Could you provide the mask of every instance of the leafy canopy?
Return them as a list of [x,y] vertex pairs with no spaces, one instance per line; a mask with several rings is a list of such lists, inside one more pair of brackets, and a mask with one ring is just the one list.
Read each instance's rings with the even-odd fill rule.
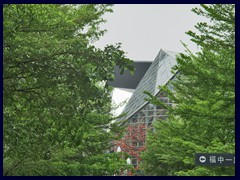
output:
[[116,154],[105,154],[106,150],[110,147],[110,141],[116,140],[115,134],[122,130],[115,124],[111,123],[114,118],[110,113],[111,107],[111,99],[110,94],[112,89],[106,82],[114,78],[114,69],[116,65],[123,69],[132,70],[130,65],[132,61],[126,58],[119,44],[106,46],[104,50],[97,49],[91,43],[99,39],[106,31],[100,29],[98,25],[106,21],[102,17],[103,13],[112,12],[110,5],[63,5],[55,4],[51,5],[41,4],[6,4],[3,9],[3,33],[4,39],[3,43],[4,59],[3,65],[4,93],[4,175],[111,175],[126,168],[126,162]]

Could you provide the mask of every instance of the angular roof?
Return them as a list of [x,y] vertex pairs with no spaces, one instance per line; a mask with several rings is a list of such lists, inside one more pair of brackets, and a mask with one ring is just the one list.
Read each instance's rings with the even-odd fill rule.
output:
[[127,113],[127,115],[124,119],[128,118],[131,116],[146,104],[147,102],[148,101],[144,100],[148,96],[142,92],[147,91],[151,93],[151,94],[156,95],[159,91],[158,86],[160,85],[164,85],[175,75],[171,73],[171,71],[172,67],[177,64],[176,60],[176,56],[178,53],[173,52],[161,49],[153,62],[148,69],[136,88],[136,89],[126,105],[122,113]]
[[131,74],[129,70],[124,70],[124,74],[120,74],[121,69],[117,66],[116,66],[114,71],[115,75],[115,76],[114,80],[108,82],[108,84],[116,88],[123,88],[132,89],[136,89],[136,88],[146,72],[152,63],[154,61],[134,61],[132,64],[132,65],[135,69],[135,71],[134,75]]

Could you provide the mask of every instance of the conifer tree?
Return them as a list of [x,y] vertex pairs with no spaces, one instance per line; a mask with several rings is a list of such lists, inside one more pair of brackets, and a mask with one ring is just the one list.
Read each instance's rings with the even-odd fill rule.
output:
[[[235,6],[231,4],[213,4],[211,5],[201,5],[201,8],[194,8],[193,10],[196,14],[204,16],[210,19],[210,23],[200,22],[195,26],[199,33],[188,31],[187,34],[191,36],[191,40],[199,46],[200,50],[195,54],[190,51],[185,44],[186,52],[180,54],[177,58],[177,64],[173,69],[174,73],[177,73],[176,77],[170,84],[174,90],[171,92],[167,86],[160,87],[161,91],[166,92],[171,99],[175,102],[176,106],[172,108],[165,106],[169,111],[169,118],[165,121],[157,121],[154,123],[155,131],[148,133],[146,150],[142,155],[142,167],[147,175],[210,175],[234,175],[235,171],[235,167],[221,167],[195,166],[195,153],[235,153]],[[164,105],[164,104],[148,93],[150,102],[157,105]]]

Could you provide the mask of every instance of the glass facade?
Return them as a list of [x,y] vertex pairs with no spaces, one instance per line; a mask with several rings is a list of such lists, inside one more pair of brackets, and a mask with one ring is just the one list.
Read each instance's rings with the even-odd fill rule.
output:
[[137,167],[140,161],[140,152],[144,150],[145,144],[145,139],[148,129],[154,131],[153,122],[157,120],[166,120],[168,116],[167,110],[162,106],[158,106],[151,104],[144,99],[149,97],[143,91],[147,91],[156,97],[162,102],[167,105],[172,106],[173,102],[163,93],[158,89],[159,85],[165,85],[174,78],[175,74],[171,72],[172,67],[176,64],[176,55],[178,54],[173,52],[162,50],[161,49],[157,56],[147,71],[138,85],[132,96],[125,107],[122,113],[127,113],[126,117],[118,120],[128,119],[127,121],[123,121],[122,125],[127,127],[125,135],[122,139],[121,143],[116,144],[124,150],[122,151],[128,152],[132,156],[131,160],[131,164]]
[[[147,132],[149,129],[154,131],[154,129],[152,125],[154,121],[159,120],[166,120],[168,115],[168,112],[164,107],[152,105],[153,104],[148,103],[138,111],[128,118],[128,122],[127,120],[123,125],[128,126],[130,125],[136,127],[136,128],[140,128],[142,129],[138,131],[146,131],[141,133],[145,135],[143,136],[146,136]],[[134,147],[136,147],[136,150],[145,146],[145,138],[144,139],[139,138],[141,139],[139,141],[135,139],[131,143],[131,141],[126,139],[126,140],[130,146],[130,144]],[[161,93],[159,93],[156,97],[161,101],[170,106],[174,105],[173,104],[173,102],[165,95]],[[134,156],[132,156],[132,165],[136,167],[138,164],[140,160]]]

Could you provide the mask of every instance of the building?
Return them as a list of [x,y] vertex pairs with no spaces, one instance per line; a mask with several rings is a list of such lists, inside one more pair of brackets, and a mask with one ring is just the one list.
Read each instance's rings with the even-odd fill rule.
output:
[[[160,106],[155,106],[149,103],[145,98],[148,98],[148,95],[144,94],[144,90],[149,92],[163,102],[171,106],[174,104],[170,100],[165,94],[164,95],[158,87],[164,85],[169,85],[168,82],[174,79],[175,75],[171,71],[172,67],[177,64],[176,57],[177,53],[161,49],[153,62],[149,66],[143,74],[140,80],[138,77],[130,79],[125,77],[122,81],[130,81],[134,80],[139,81],[134,92],[125,107],[122,113],[126,113],[126,116],[117,121],[122,121],[122,125],[128,127],[125,135],[121,141],[117,143],[117,146],[120,146],[122,150],[127,152],[132,155],[131,164],[137,167],[140,160],[138,152],[144,150],[145,141],[145,137],[148,129],[153,129],[152,122],[156,120],[165,120],[167,117],[167,110]],[[118,87],[121,87],[121,83],[118,83]],[[137,67],[135,71],[138,71]]]

